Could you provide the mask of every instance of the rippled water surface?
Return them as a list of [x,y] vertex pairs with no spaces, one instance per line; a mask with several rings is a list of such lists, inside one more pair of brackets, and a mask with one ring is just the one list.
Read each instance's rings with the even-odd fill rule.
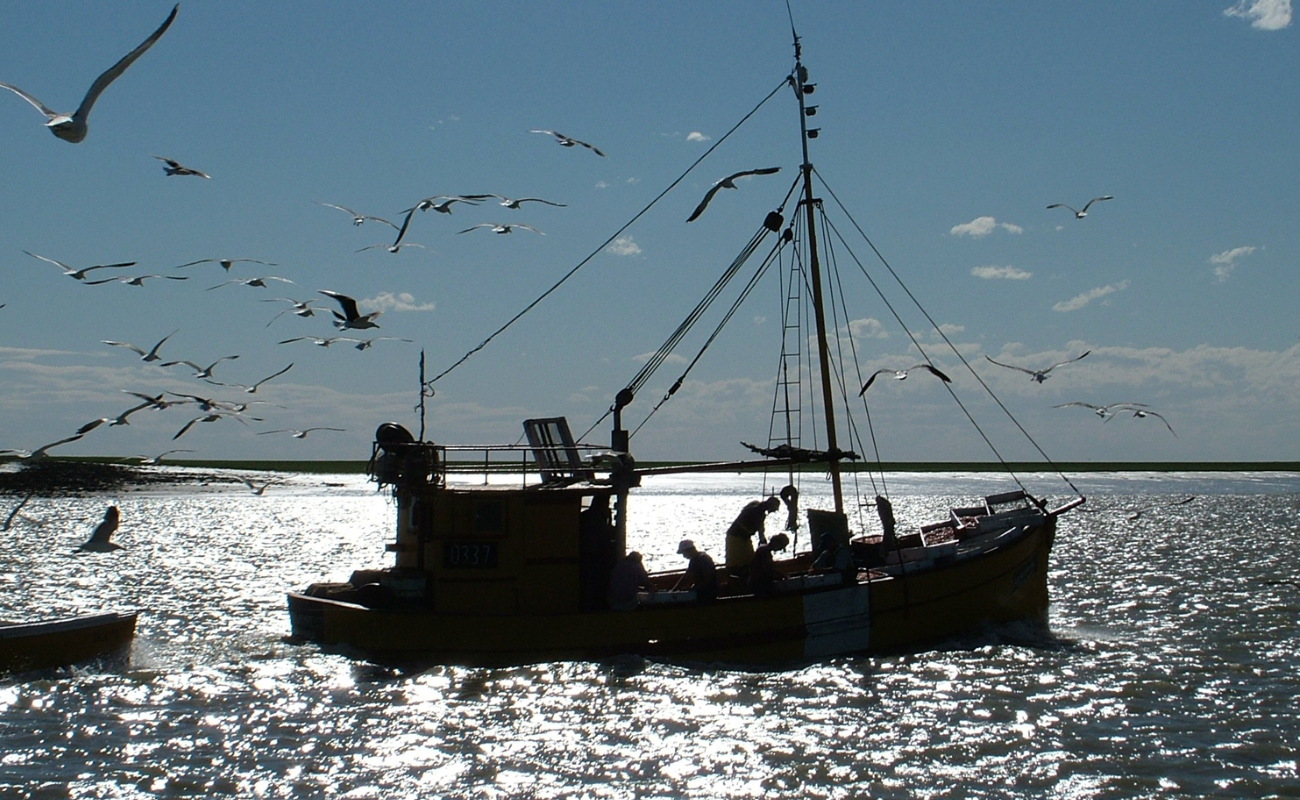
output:
[[[12,530],[0,534],[0,617],[26,619],[112,608],[142,610],[130,664],[0,677],[0,795],[47,797],[267,797],[662,798],[679,797],[974,798],[1300,797],[1300,656],[1296,630],[1300,599],[1300,475],[1282,474],[1149,474],[1076,477],[1089,504],[1063,518],[1053,554],[1051,640],[993,631],[936,651],[877,658],[846,658],[781,672],[749,672],[628,660],[491,669],[439,668],[407,674],[286,642],[285,591],[325,577],[345,578],[354,567],[383,565],[394,509],[358,477],[294,475],[258,496],[227,484],[31,501]],[[630,541],[655,569],[677,566],[676,539],[689,535],[721,554],[722,530],[743,502],[764,488],[755,477],[652,478],[633,502]],[[901,527],[933,521],[947,506],[1011,487],[989,475],[898,475],[888,486]],[[123,509],[118,552],[73,554],[110,502]],[[1030,489],[1060,499],[1069,493],[1058,479],[1030,475]],[[824,486],[804,485],[805,503],[814,505]],[[5,515],[17,498],[0,498]]]

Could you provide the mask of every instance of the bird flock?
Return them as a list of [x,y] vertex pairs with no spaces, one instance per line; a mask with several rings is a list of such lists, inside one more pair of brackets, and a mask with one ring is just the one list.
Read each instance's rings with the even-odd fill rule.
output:
[[[527,208],[566,208],[568,204],[540,197],[514,197],[498,193],[434,194],[417,200],[395,216],[400,222],[356,210],[341,203],[316,201],[317,205],[344,213],[352,227],[361,228],[370,222],[393,230],[393,239],[362,246],[355,253],[379,250],[396,255],[409,248],[427,249],[424,244],[406,240],[416,220],[429,211],[450,217],[458,210],[492,204],[503,211],[518,212]],[[183,424],[171,438],[179,439],[196,425],[233,420],[243,425],[264,420],[249,413],[253,403],[179,392],[130,390],[125,393],[141,401],[114,415],[92,419],[70,435],[31,450],[0,450],[0,455],[28,459],[45,457],[52,449],[78,440],[100,427],[126,426],[134,414],[164,410],[176,406],[196,408],[199,412]],[[157,30],[94,80],[74,113],[55,112],[20,87],[0,82],[0,87],[9,90],[41,112],[51,133],[67,143],[80,143],[87,137],[89,113],[106,89],[161,39],[175,21],[180,7],[176,4]],[[144,362],[163,370],[186,369],[189,379],[249,395],[293,369],[293,363],[250,383],[216,379],[219,365],[224,373],[233,370],[240,353],[163,359],[161,349],[180,333],[179,327],[147,348],[129,342],[103,339],[102,344],[132,351]],[[85,286],[121,285],[142,288],[149,282],[188,281],[192,275],[161,272],[118,273],[138,265],[137,261],[117,261],[75,267],[51,257],[24,250],[29,256],[59,268],[63,274]],[[271,285],[298,286],[295,280],[277,275],[233,275],[236,265],[278,266],[273,262],[251,257],[207,257],[174,266],[173,272],[214,263],[229,277],[206,288],[206,292],[231,287],[265,290]],[[332,289],[318,289],[315,293],[334,302],[338,308],[330,310],[333,325],[341,335],[379,328],[380,309],[363,313],[356,298]],[[738,189],[736,181],[778,173],[779,166],[735,171],[712,184],[685,221],[694,222],[703,215],[722,189]],[[279,339],[278,346],[306,341],[326,349],[341,341],[362,352],[380,341],[408,342],[412,339],[389,336],[359,337],[350,335],[324,336],[305,334]],[[1157,417],[1174,433],[1166,418],[1141,403],[1118,403],[1102,406],[1073,401],[1055,407],[1087,407],[1106,423],[1121,413],[1136,418]],[[288,297],[259,298],[259,302],[288,304],[267,321],[266,328],[287,315],[302,320],[313,319],[321,309],[316,298]],[[858,396],[863,397],[877,378],[887,375],[900,382],[919,369],[949,384],[951,379],[931,363],[923,363],[902,369],[886,368],[875,371],[863,384]],[[474,223],[455,232],[462,235],[483,229],[502,236],[518,230],[545,237],[544,231],[527,223],[494,220]],[[1028,374],[1033,382],[1044,383],[1052,371],[1086,357],[1089,352],[1037,369],[986,359],[996,366]],[[585,149],[599,158],[608,156],[594,145],[551,129],[530,129],[528,133],[549,136],[561,147]],[[170,156],[150,155],[162,163],[164,176],[212,179],[207,172],[184,165]],[[1113,200],[1111,194],[1094,197],[1078,209],[1060,202],[1047,205],[1048,209],[1064,208],[1082,221],[1096,203]],[[301,440],[311,431],[342,431],[332,426],[263,430],[259,434],[284,433]],[[171,450],[152,458],[137,456],[141,463],[157,463],[167,454],[187,451]],[[101,270],[114,272],[106,277],[89,277]]]

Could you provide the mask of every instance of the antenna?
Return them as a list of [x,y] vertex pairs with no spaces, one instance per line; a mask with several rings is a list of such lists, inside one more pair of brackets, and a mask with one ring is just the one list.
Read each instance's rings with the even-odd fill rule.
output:
[[418,442],[425,442],[426,418],[426,405],[425,400],[434,396],[435,392],[432,386],[432,381],[426,381],[425,364],[425,352],[422,348],[419,363],[419,380],[420,384],[419,391],[420,398],[415,410],[419,411],[420,424]]
[[800,40],[796,30],[790,0],[786,0],[787,11],[790,23],[792,37],[795,50],[795,60],[799,61],[801,54]]

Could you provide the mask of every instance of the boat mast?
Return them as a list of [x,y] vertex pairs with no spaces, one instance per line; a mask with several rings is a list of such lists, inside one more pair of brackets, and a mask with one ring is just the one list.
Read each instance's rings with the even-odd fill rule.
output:
[[833,491],[836,513],[844,513],[841,475],[839,466],[832,379],[823,303],[822,281],[817,246],[814,208],[821,201],[813,197],[812,172],[813,166],[809,158],[808,139],[817,137],[817,129],[809,130],[807,122],[811,109],[805,105],[805,95],[813,92],[814,85],[806,83],[807,73],[801,62],[801,48],[799,37],[795,33],[794,40],[796,64],[791,80],[798,100],[803,161],[802,168],[804,197],[801,203],[806,211],[810,271],[821,377],[821,387],[827,436],[827,449],[831,456],[828,465]]

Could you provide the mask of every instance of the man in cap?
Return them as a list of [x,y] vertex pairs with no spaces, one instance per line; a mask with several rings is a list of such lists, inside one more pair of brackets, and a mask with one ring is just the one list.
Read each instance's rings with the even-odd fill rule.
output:
[[718,587],[715,564],[709,555],[697,549],[692,540],[681,540],[677,552],[688,560],[688,565],[682,576],[673,588],[674,590],[694,588],[699,602],[710,602],[716,599],[718,592]]

